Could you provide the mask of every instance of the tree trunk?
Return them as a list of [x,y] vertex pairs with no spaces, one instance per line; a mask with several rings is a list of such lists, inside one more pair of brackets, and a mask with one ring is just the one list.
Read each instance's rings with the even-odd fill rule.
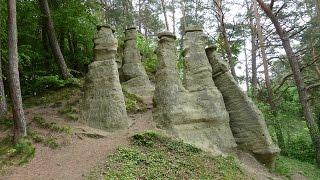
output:
[[251,81],[252,95],[253,97],[257,97],[258,78],[257,77],[257,61],[256,63],[257,51],[258,47],[257,46],[257,39],[256,26],[254,22],[254,13],[253,6],[250,6],[249,0],[246,0],[245,2],[247,7],[247,11],[250,12],[249,20],[250,24],[249,23],[251,35],[251,62],[252,68],[251,66],[252,72],[252,77]]
[[245,61],[245,76],[246,88],[246,92],[250,91],[249,90],[249,76],[248,61],[246,46],[246,43],[244,39],[244,47]]
[[255,97],[257,96],[257,94],[258,80],[257,75],[257,49],[258,49],[256,41],[257,35],[256,31],[256,27],[253,20],[253,17],[250,17],[250,22],[251,40],[251,55],[252,73],[252,96]]
[[169,26],[167,17],[166,13],[166,9],[164,0],[161,0],[161,4],[164,16],[166,28],[167,31],[169,31]]
[[316,9],[316,16],[317,14],[316,18],[318,27],[320,27],[320,0],[314,0],[314,2]]
[[180,3],[182,14],[182,18],[181,18],[183,22],[184,23],[181,23],[182,36],[184,35],[185,29],[187,25],[186,18],[186,6],[184,1],[180,1]]
[[64,38],[65,40],[65,34],[63,30],[61,30],[59,35],[59,39],[60,43],[59,41],[61,52],[64,52],[65,50],[65,43]]
[[138,3],[138,22],[139,20],[138,25],[138,29],[141,34],[142,31],[142,22],[141,13],[141,9],[142,3],[141,5],[141,0],[139,0]]
[[283,155],[287,155],[285,145],[285,143],[281,127],[281,123],[277,121],[277,110],[276,105],[274,101],[274,97],[273,93],[272,86],[269,74],[269,69],[266,51],[265,37],[263,35],[261,24],[261,20],[259,12],[258,13],[257,2],[254,0],[252,0],[253,4],[253,7],[256,20],[256,28],[258,36],[259,42],[263,63],[265,80],[265,84],[267,89],[268,95],[267,99],[273,116],[273,122],[279,146]]
[[270,19],[274,25],[277,33],[279,36],[281,40],[283,46],[287,55],[288,60],[292,70],[294,78],[294,80],[298,90],[299,98],[302,108],[303,112],[310,134],[312,140],[315,148],[316,150],[316,162],[318,167],[320,167],[320,139],[319,130],[313,116],[308,99],[307,91],[299,65],[298,60],[291,46],[288,34],[287,33],[283,28],[275,15],[269,7],[265,4],[263,0],[257,0],[257,1],[263,10]]
[[231,46],[228,39],[226,30],[224,21],[224,17],[222,9],[222,0],[214,0],[215,9],[216,9],[217,16],[216,16],[219,22],[219,29],[222,34],[222,35],[224,42],[226,50],[227,57],[230,67],[232,76],[237,80],[238,79],[235,70],[235,62],[233,61],[232,54]]
[[172,7],[172,19],[173,25],[172,26],[173,30],[173,34],[177,33],[176,32],[176,27],[175,29],[176,24],[175,20],[176,22],[175,17],[175,0],[173,0],[171,1],[172,5],[171,3]]
[[53,22],[52,21],[49,7],[48,2],[47,0],[38,0],[42,14],[45,24],[45,29],[49,39],[51,46],[53,54],[55,58],[58,62],[61,73],[63,78],[66,79],[70,78],[71,76],[66,64],[58,42],[54,28]]
[[[7,106],[5,94],[4,87],[3,79],[2,66],[2,58],[1,49],[2,45],[1,42],[1,36],[0,38],[0,117],[4,116],[5,114],[6,116],[7,110]],[[0,29],[2,29],[2,25],[0,20]]]
[[9,65],[9,73],[10,89],[11,99],[13,104],[13,108],[12,110],[13,114],[14,126],[14,142],[16,143],[21,138],[27,136],[26,127],[26,123],[23,108],[21,93],[19,76],[18,63],[18,55],[17,38],[17,34],[16,11],[16,0],[8,0],[8,49],[9,59],[8,57]]
[[[314,0],[314,2],[316,9],[316,20],[317,28],[314,30],[319,32],[318,33],[320,32],[320,0]],[[315,69],[318,76],[320,79],[320,64],[316,62],[315,65]],[[312,50],[313,57],[316,57],[316,54],[315,56],[316,52],[314,46]],[[318,32],[314,32],[316,33]]]
[[[317,60],[317,56],[316,51],[314,47],[312,47],[312,58],[314,62],[318,61]],[[320,78],[320,68],[318,64],[319,63],[315,63],[315,66],[314,64],[316,74],[317,74],[319,80]]]

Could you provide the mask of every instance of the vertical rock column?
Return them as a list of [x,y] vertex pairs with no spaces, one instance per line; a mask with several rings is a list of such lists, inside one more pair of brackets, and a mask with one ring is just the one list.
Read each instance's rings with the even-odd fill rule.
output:
[[244,92],[239,87],[229,71],[229,67],[227,63],[221,59],[215,51],[215,47],[211,46],[206,49],[207,56],[211,64],[213,77],[215,83],[218,88],[223,95],[224,101],[230,116],[230,123],[233,134],[239,147],[250,152],[254,154],[258,160],[270,167],[274,164],[275,158],[279,151],[279,149],[273,142],[269,134],[264,118],[262,114],[259,110]]
[[[203,32],[201,28],[193,27],[186,28],[186,33],[184,37],[183,44],[185,71],[184,86],[189,92],[190,97],[189,101],[195,110],[190,116],[192,117],[193,121],[198,123],[193,125],[194,127],[198,126],[197,129],[203,128],[202,130],[211,141],[220,149],[228,149],[236,146],[229,124],[229,116],[223,101],[223,97],[215,85],[212,78],[212,70],[209,62],[206,56],[205,47],[206,40],[208,39]],[[184,132],[188,134],[188,131]]]
[[[189,91],[191,95],[195,97],[193,103],[199,107],[199,116],[206,117],[215,121],[223,124],[227,127],[229,127],[229,116],[224,104],[222,95],[216,87],[212,78],[212,69],[208,59],[206,55],[205,49],[205,45],[207,38],[203,32],[201,28],[193,27],[187,27],[183,42],[184,59],[185,67],[185,75],[184,82],[185,88]],[[231,131],[227,133],[232,136]]]
[[[217,91],[206,90],[200,82],[195,82],[202,90],[197,89],[193,92],[187,90],[183,86],[178,74],[176,62],[177,56],[176,51],[175,36],[167,32],[159,33],[159,43],[157,51],[158,59],[156,77],[156,84],[154,100],[155,107],[153,115],[155,120],[159,126],[176,135],[184,141],[204,150],[207,151],[218,154],[225,150],[235,147],[236,145],[231,132],[228,121],[229,121],[227,113],[223,103],[221,94]],[[211,80],[211,84],[214,86],[212,79],[211,70],[207,79]],[[217,107],[219,103],[222,107]],[[206,82],[204,84],[210,84]]]
[[114,37],[113,30],[107,26],[98,27],[98,31],[94,40],[94,61],[89,66],[89,71],[86,78],[84,96],[82,110],[82,120],[90,126],[92,127],[110,131],[128,127],[128,121],[124,98],[119,79],[119,75],[116,60],[116,55],[118,43],[116,38]]
[[141,56],[136,44],[137,36],[137,32],[135,27],[130,28],[126,29],[125,33],[125,37],[124,60],[122,69],[125,82],[122,83],[123,87],[130,93],[134,94],[143,99],[147,98],[152,99],[151,97],[153,96],[154,89],[141,62]]
[[176,38],[172,33],[166,32],[158,34],[159,40],[157,51],[157,69],[155,77],[156,85],[155,83],[154,104],[154,111],[153,113],[154,119],[161,128],[172,129],[175,123],[185,120],[186,112],[188,108],[188,101],[187,92],[184,88],[180,80],[176,64],[176,46],[175,42]]

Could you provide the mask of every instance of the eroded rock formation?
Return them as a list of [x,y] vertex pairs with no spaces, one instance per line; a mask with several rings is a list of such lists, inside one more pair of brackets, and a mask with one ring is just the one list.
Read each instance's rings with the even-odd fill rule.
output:
[[273,163],[279,151],[279,149],[273,142],[269,134],[263,115],[260,111],[255,105],[248,97],[240,88],[229,71],[229,67],[227,62],[223,61],[215,51],[215,47],[211,46],[206,49],[207,56],[209,60],[212,67],[212,75],[215,83],[218,88],[222,94],[224,99],[225,104],[229,113],[230,119],[230,123],[232,131],[236,141],[240,148],[252,152],[260,161],[268,166],[272,166]]
[[98,31],[94,40],[94,61],[89,66],[89,71],[86,78],[84,96],[82,107],[82,111],[81,119],[91,127],[102,129],[110,131],[128,127],[128,121],[125,103],[119,79],[119,75],[116,60],[116,55],[118,44],[117,40],[114,36],[112,28],[106,26],[98,27]]
[[212,71],[205,53],[204,44],[197,38],[202,36],[202,31],[191,31],[186,33],[186,39],[184,43],[185,58],[186,64],[186,69],[185,88],[181,83],[176,66],[176,51],[175,36],[167,32],[159,34],[159,43],[157,51],[158,57],[156,77],[156,84],[154,100],[155,104],[154,115],[154,119],[160,127],[164,128],[175,134],[186,142],[208,151],[215,153],[219,153],[223,150],[227,150],[236,146],[234,139],[229,126],[229,117],[224,105],[222,96],[215,86],[212,77]]
[[130,93],[134,94],[143,99],[147,98],[152,99],[151,97],[153,96],[154,88],[150,81],[146,72],[141,62],[141,56],[136,43],[137,37],[137,33],[136,28],[132,27],[127,29],[126,28],[125,35],[124,54],[122,70],[124,79],[124,81],[122,84],[125,89]]

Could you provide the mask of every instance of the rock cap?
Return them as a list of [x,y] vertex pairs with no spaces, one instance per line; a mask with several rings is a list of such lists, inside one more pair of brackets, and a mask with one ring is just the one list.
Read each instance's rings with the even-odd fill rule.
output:
[[185,33],[190,32],[203,32],[203,28],[201,26],[197,25],[190,25],[185,28]]
[[138,29],[134,26],[127,26],[125,30],[127,31],[128,30],[134,30]]
[[113,26],[109,25],[98,25],[97,28],[98,31],[102,29],[103,28],[111,29],[113,33],[115,32],[115,28]]
[[160,32],[158,35],[158,38],[161,39],[162,37],[166,37],[174,39],[176,39],[176,36],[172,33],[168,31],[162,31],[164,32]]

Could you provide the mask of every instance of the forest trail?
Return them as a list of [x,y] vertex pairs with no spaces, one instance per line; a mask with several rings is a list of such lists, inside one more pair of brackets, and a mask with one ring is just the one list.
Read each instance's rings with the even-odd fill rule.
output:
[[[36,108],[27,109],[26,114],[29,120],[33,118],[34,115],[40,115],[49,121],[56,122],[60,124],[69,124],[73,129],[71,137],[67,138],[62,138],[65,143],[59,149],[53,150],[40,144],[36,144],[36,152],[34,158],[30,162],[23,166],[10,169],[6,176],[0,177],[1,180],[61,180],[65,179],[70,180],[74,179],[77,180],[81,179],[95,167],[104,162],[107,155],[115,151],[120,146],[125,146],[129,145],[129,137],[136,132],[154,129],[150,119],[152,119],[152,111],[150,108],[147,112],[140,114],[129,114],[132,124],[128,129],[111,133],[102,131],[88,127],[78,123],[68,123],[59,114],[57,108],[49,107],[34,107]],[[91,135],[99,137],[97,138],[87,137]]]

